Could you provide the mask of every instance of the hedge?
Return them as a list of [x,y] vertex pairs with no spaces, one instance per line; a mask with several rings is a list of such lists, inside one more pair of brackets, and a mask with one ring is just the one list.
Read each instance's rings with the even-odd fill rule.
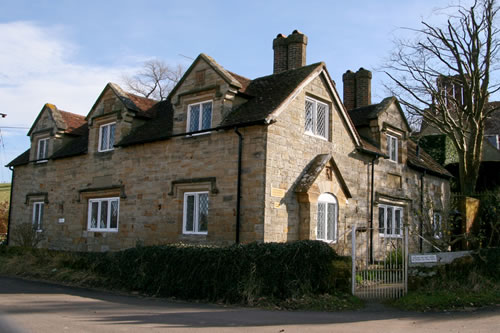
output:
[[268,297],[283,299],[308,294],[321,294],[349,290],[350,271],[349,258],[338,256],[332,248],[322,241],[297,241],[286,243],[255,243],[225,247],[216,247],[185,245],[141,246],[118,252],[98,253],[76,253],[65,264],[75,269],[87,269],[106,279],[110,287],[137,291],[152,295],[190,299],[221,300],[231,302],[247,302],[260,297]]

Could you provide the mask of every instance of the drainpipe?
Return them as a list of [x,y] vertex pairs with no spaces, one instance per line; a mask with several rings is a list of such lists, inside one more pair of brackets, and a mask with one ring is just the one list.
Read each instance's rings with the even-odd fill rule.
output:
[[12,201],[14,186],[14,167],[10,166],[9,169],[10,170],[12,171],[11,186],[10,196],[9,207],[8,220],[7,231],[7,235],[6,244],[9,245],[11,225],[11,219],[12,205]]
[[423,251],[423,224],[424,204],[424,178],[426,174],[426,172],[424,169],[422,173],[420,176],[420,207],[421,215],[419,223],[419,235],[420,233],[419,242],[419,248],[421,254]]
[[240,244],[240,217],[241,195],[241,179],[242,159],[243,137],[241,133],[239,132],[236,126],[235,131],[239,138],[238,147],[238,160],[237,183],[237,193],[236,216],[236,231],[235,240],[236,244]]
[[379,155],[375,155],[375,156],[372,161],[371,166],[371,185],[370,212],[370,243],[369,254],[370,262],[373,263],[373,226],[374,204],[374,168],[375,162],[379,157]]

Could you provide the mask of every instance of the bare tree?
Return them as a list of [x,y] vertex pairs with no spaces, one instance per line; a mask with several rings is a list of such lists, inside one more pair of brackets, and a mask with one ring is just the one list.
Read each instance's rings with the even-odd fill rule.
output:
[[184,70],[181,65],[172,66],[168,65],[162,60],[155,59],[144,62],[142,69],[134,75],[130,76],[124,76],[123,79],[128,90],[134,93],[139,94],[145,97],[160,100],[165,99],[173,88],[181,78],[184,72]]
[[463,194],[469,194],[475,191],[482,154],[485,120],[496,110],[488,105],[489,95],[499,90],[499,85],[491,83],[491,74],[495,69],[493,65],[499,48],[498,31],[495,25],[495,19],[498,9],[494,0],[477,0],[469,7],[459,5],[447,8],[448,14],[447,23],[441,28],[422,21],[422,29],[412,29],[416,35],[415,40],[409,41],[400,40],[396,42],[397,47],[385,69],[392,82],[389,88],[405,107],[410,117],[418,117],[425,123],[437,129],[448,137],[456,149],[458,160],[460,189]]

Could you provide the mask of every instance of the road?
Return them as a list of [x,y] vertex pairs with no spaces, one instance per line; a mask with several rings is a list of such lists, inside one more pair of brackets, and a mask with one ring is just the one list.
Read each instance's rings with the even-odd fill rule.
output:
[[181,302],[162,299],[123,295],[113,293],[62,286],[13,278],[0,277],[0,332],[9,333],[38,332],[42,333],[71,332],[254,332],[274,332],[278,333],[301,332],[387,332],[500,332],[500,307],[468,312],[442,313],[420,313],[399,311],[375,304],[370,304],[363,310],[332,313],[327,312],[285,311],[270,311],[240,307],[227,307],[216,305]]

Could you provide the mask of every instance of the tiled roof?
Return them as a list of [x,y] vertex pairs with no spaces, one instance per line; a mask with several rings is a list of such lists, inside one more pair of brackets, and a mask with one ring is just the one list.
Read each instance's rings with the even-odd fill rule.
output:
[[293,92],[314,70],[323,65],[323,63],[317,63],[296,69],[255,79],[250,82],[244,92],[251,97],[248,101],[236,109],[229,113],[223,121],[221,126],[227,126],[256,121],[263,120],[268,116],[286,100]]
[[227,72],[229,73],[240,83],[242,87],[239,91],[244,93],[252,80],[242,76],[230,71]]
[[85,130],[84,125],[86,125],[86,123],[85,116],[72,113],[65,111],[59,110],[60,114],[61,114],[62,118],[66,125],[66,129],[65,132],[69,134],[79,135],[83,135]]
[[409,165],[418,169],[423,169],[439,176],[452,177],[452,175],[421,148],[419,150],[418,157],[416,149],[417,145],[413,140],[409,140],[407,145],[408,149],[408,161],[407,161]]
[[144,97],[129,93],[125,93],[128,97],[136,106],[140,111],[141,115],[143,115],[147,117],[153,117],[155,116],[154,112],[153,107],[158,101]]
[[13,166],[13,167],[22,165],[30,163],[29,162],[30,149],[28,149],[13,160],[8,164],[6,166],[8,167]]
[[372,141],[368,139],[363,137],[360,137],[362,145],[361,147],[364,151],[369,153],[378,155],[382,157],[386,157],[386,156],[377,145],[371,142]]

